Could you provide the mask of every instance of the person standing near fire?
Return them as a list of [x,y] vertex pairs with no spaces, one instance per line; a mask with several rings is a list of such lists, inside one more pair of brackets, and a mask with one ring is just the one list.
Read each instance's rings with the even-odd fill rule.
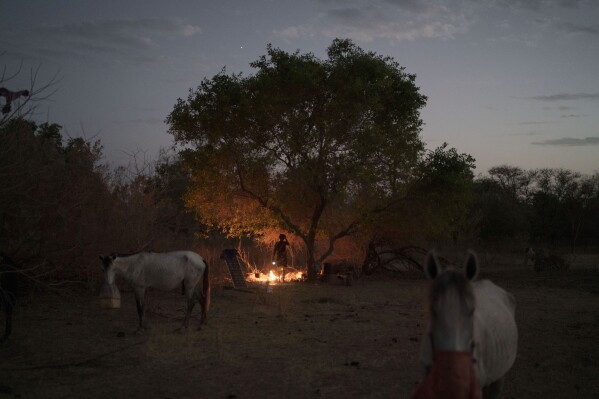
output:
[[272,263],[277,267],[281,267],[281,281],[284,281],[285,269],[287,266],[287,251],[286,247],[290,245],[287,239],[285,234],[279,234],[279,241],[275,245],[273,250]]

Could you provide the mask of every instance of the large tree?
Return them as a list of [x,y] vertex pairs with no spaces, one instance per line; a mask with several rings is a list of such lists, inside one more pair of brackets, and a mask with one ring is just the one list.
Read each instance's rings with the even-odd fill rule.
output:
[[[350,41],[335,39],[327,51],[328,59],[322,60],[311,54],[290,53],[268,46],[266,54],[250,65],[257,71],[251,76],[221,72],[211,79],[205,79],[185,100],[179,99],[167,119],[176,142],[183,146],[182,154],[192,174],[193,184],[187,196],[188,205],[196,210],[202,222],[219,226],[235,234],[242,232],[259,233],[271,228],[281,228],[293,233],[305,243],[309,279],[315,279],[316,271],[313,265],[331,255],[336,240],[354,233],[366,222],[381,214],[404,196],[406,183],[412,178],[423,151],[420,111],[427,101],[415,84],[415,75],[409,74],[393,59],[364,51]],[[316,244],[320,239],[327,243],[320,249]]]
[[426,235],[439,238],[451,235],[455,244],[460,236],[471,231],[471,220],[467,217],[469,208],[472,202],[472,194],[475,164],[475,160],[470,154],[460,153],[454,148],[447,148],[449,144],[445,143],[427,154],[423,159],[421,176],[414,190],[419,198],[420,207],[415,207],[419,212],[418,216],[429,226],[421,232]]

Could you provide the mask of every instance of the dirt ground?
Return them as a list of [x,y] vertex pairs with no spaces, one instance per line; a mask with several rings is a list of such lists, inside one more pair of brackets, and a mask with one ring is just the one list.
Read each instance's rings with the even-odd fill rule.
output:
[[[198,332],[199,309],[194,309],[194,326],[184,333],[174,331],[182,322],[184,299],[180,293],[149,292],[148,330],[142,335],[135,334],[137,319],[133,294],[123,291],[122,309],[103,310],[94,294],[35,294],[22,301],[15,314],[13,333],[8,342],[0,345],[0,398],[6,398],[324,398],[409,398],[423,374],[416,361],[424,325],[422,300],[427,285],[423,279],[392,279],[378,276],[357,280],[352,287],[299,283],[274,286],[273,293],[267,293],[265,286],[253,287],[250,293],[214,286],[208,323]],[[514,262],[482,267],[481,278],[489,278],[515,295],[517,302],[517,321],[520,335],[518,356],[515,364],[506,377],[504,398],[599,398],[599,256],[594,256],[584,265],[565,272],[537,273]]]

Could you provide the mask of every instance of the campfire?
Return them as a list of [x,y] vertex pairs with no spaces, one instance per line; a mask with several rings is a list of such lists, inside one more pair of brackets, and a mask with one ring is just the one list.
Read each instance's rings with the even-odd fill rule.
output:
[[[248,274],[246,278],[247,282],[256,282],[274,284],[280,283],[282,282],[280,270],[275,271],[270,269],[269,273],[263,273],[257,272]],[[285,273],[283,282],[291,282],[302,281],[304,278],[304,273],[300,271],[292,271]]]

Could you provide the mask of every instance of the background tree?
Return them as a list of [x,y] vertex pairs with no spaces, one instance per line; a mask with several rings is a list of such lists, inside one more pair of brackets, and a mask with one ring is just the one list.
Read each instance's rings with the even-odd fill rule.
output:
[[475,159],[468,154],[460,153],[454,148],[448,148],[448,144],[444,143],[439,147],[426,153],[419,162],[414,178],[406,187],[405,201],[400,201],[394,204],[385,215],[369,225],[369,240],[380,241],[388,241],[390,237],[397,241],[423,241],[433,239],[456,239],[460,232],[464,232],[467,227],[469,209],[473,198],[472,191],[475,163]]
[[[422,123],[419,112],[426,100],[415,84],[415,75],[405,73],[403,68],[391,58],[364,51],[348,40],[336,39],[327,50],[328,60],[319,60],[312,54],[288,53],[268,46],[266,54],[250,65],[257,70],[252,76],[218,74],[211,79],[205,79],[196,90],[191,90],[186,101],[179,99],[167,120],[176,143],[187,147],[181,154],[192,172],[193,185],[186,200],[204,223],[217,225],[233,233],[245,232],[260,233],[269,228],[285,229],[300,237],[306,247],[309,279],[315,279],[314,261],[321,261],[331,253],[337,240],[353,233],[372,216],[383,213],[405,195],[405,185],[414,175],[423,146],[419,136]],[[320,236],[327,244],[319,250],[316,245]]]
[[472,209],[474,217],[479,223],[479,233],[481,238],[488,241],[499,241],[517,237],[521,239],[528,240],[530,228],[531,208],[530,204],[531,192],[533,188],[533,173],[511,165],[501,165],[489,169],[488,175],[477,179],[474,187],[475,193],[475,202]]
[[596,245],[599,241],[599,237],[597,225],[599,221],[599,173],[590,176],[563,169],[546,169],[527,170],[507,165],[490,168],[488,176],[479,177],[475,182],[475,200],[472,213],[477,215],[479,221],[480,237],[487,242],[516,239],[529,241],[536,245],[549,245],[553,246],[567,244],[574,248],[577,244]]
[[99,275],[98,254],[114,252],[128,253],[144,250],[172,250],[184,247],[193,248],[199,244],[194,232],[199,229],[198,224],[183,206],[181,195],[187,183],[176,166],[165,157],[157,163],[133,168],[136,172],[130,175],[125,167],[113,170],[103,163],[102,148],[100,141],[90,141],[80,137],[72,138],[62,135],[60,125],[48,123],[39,124],[16,117],[0,128],[0,174],[2,181],[0,188],[0,249],[32,271],[26,275],[34,280],[43,279],[46,285],[50,281],[73,281],[93,285]]
[[[181,197],[189,181],[189,175],[181,169],[178,160],[163,156],[155,163],[132,153],[129,167],[112,168],[103,161],[101,141],[65,135],[60,125],[55,123],[38,123],[28,119],[35,117],[35,106],[52,94],[51,90],[57,82],[56,76],[40,87],[36,82],[40,67],[31,70],[29,87],[22,87],[22,65],[12,71],[5,67],[0,72],[0,87],[6,87],[9,92],[28,88],[29,97],[10,98],[10,108],[5,101],[6,89],[0,92],[0,203],[0,250],[22,265],[26,276],[48,288],[53,280],[58,284],[73,282],[93,285],[99,275],[98,255],[113,252],[128,253],[143,250],[169,250],[198,247],[199,241],[194,233],[201,228],[185,208]],[[210,259],[213,253],[201,252]]]
[[470,154],[460,153],[454,148],[447,148],[449,144],[445,143],[427,154],[422,163],[421,176],[416,187],[417,195],[420,199],[420,208],[424,208],[419,212],[423,221],[427,222],[429,227],[422,232],[429,238],[443,238],[450,237],[456,244],[460,235],[465,233],[470,229],[468,217],[468,211],[473,199],[472,194],[475,160]]
[[573,248],[581,237],[588,242],[592,235],[592,224],[597,221],[596,205],[599,194],[599,175],[585,176],[579,173],[561,169],[541,169],[534,171],[533,179],[534,191],[531,196],[531,201],[533,210],[531,220],[531,234],[534,240],[547,242],[553,245],[562,242],[568,242]]
[[0,189],[0,239],[4,251],[19,261],[51,263],[61,268],[66,265],[79,263],[87,247],[98,242],[98,234],[91,231],[92,226],[101,225],[108,191],[104,181],[105,171],[99,164],[101,149],[99,142],[91,143],[79,138],[69,139],[63,144],[59,125],[45,123],[41,125],[21,119],[12,119],[0,128],[0,173],[3,183]]
[[534,177],[534,172],[526,171],[518,167],[507,165],[500,165],[489,169],[489,178],[493,180],[505,193],[511,196],[515,200],[528,200],[532,186],[532,181]]

